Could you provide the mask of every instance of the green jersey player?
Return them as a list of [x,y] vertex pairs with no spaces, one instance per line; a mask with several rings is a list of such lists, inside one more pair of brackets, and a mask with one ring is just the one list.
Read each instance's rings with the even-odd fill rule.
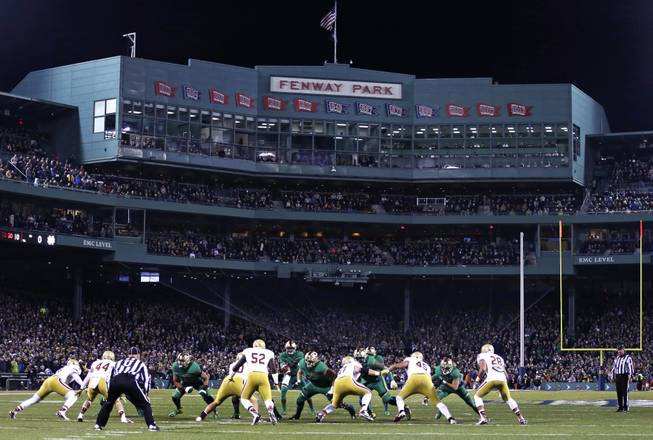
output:
[[175,388],[172,398],[175,408],[169,415],[169,417],[174,417],[182,413],[181,400],[182,396],[193,391],[193,389],[197,390],[207,405],[213,402],[214,399],[208,394],[208,385],[209,377],[207,373],[203,371],[197,362],[195,362],[190,354],[182,351],[177,357],[177,361],[173,363],[172,367],[173,377],[173,384]]
[[[299,420],[304,406],[305,402],[315,395],[320,394],[327,396],[327,399],[331,400],[330,390],[336,377],[336,373],[327,367],[325,363],[319,359],[319,355],[315,352],[309,352],[299,363],[296,379],[298,383],[303,384],[300,395],[298,396],[296,404],[296,413],[289,419],[294,420]],[[348,404],[343,404],[343,406],[350,414],[354,418],[356,413],[354,407]]]
[[[360,378],[360,382],[371,390],[376,391],[383,401],[385,414],[389,416],[388,404],[396,405],[396,401],[394,396],[392,396],[386,385],[385,377],[381,375],[375,376],[373,375],[361,374]],[[355,350],[354,357],[359,359],[363,366],[373,370],[380,371],[385,370],[384,359],[376,350],[375,347],[370,347],[366,348]],[[374,417],[373,412],[370,408],[369,413]]]
[[[439,366],[435,368],[432,377],[432,382],[436,388],[437,398],[442,402],[449,394],[457,394],[477,415],[479,412],[473,400],[463,385],[463,377],[459,370],[455,365],[451,358],[444,358],[441,362]],[[438,419],[442,416],[439,411],[435,418]]]
[[[286,342],[285,347],[285,351],[279,355],[280,372],[284,375],[281,381],[281,400],[282,408],[281,415],[287,415],[287,398],[286,398],[288,390],[293,388],[297,382],[297,374],[299,370],[299,364],[304,358],[304,353],[297,350],[297,344],[291,340]],[[314,414],[313,402],[309,399],[308,401],[311,413]]]

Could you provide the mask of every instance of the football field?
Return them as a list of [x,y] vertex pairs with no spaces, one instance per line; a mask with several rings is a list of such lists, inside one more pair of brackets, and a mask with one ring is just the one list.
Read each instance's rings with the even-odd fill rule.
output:
[[[514,416],[505,404],[489,400],[486,407],[491,423],[486,426],[475,426],[477,418],[467,406],[454,395],[444,400],[458,421],[458,425],[448,425],[444,419],[435,420],[435,407],[421,405],[421,398],[413,397],[407,401],[413,412],[412,420],[396,424],[392,421],[395,411],[391,406],[391,416],[384,416],[380,400],[376,397],[372,403],[378,418],[372,423],[361,419],[350,420],[345,410],[339,410],[322,424],[315,423],[306,406],[301,421],[284,420],[275,427],[266,422],[250,427],[250,416],[241,408],[242,420],[231,420],[232,408],[229,399],[220,407],[217,419],[210,414],[202,424],[193,421],[205,405],[197,394],[186,395],[182,400],[183,414],[173,418],[167,417],[173,406],[170,397],[171,391],[154,390],[151,395],[155,417],[161,432],[148,432],[142,418],[136,416],[134,407],[127,403],[127,415],[134,420],[135,424],[121,424],[114,412],[105,430],[97,432],[92,429],[99,405],[96,401],[87,414],[85,423],[74,421],[83,399],[79,399],[68,414],[72,421],[60,421],[54,414],[63,400],[53,394],[44,401],[19,414],[17,419],[11,420],[7,414],[18,403],[32,394],[27,392],[0,392],[0,439],[40,440],[143,438],[186,440],[215,438],[228,439],[281,438],[340,439],[350,437],[365,438],[501,438],[653,438],[651,423],[653,419],[653,392],[631,392],[631,411],[627,413],[615,413],[615,393],[562,391],[554,392],[515,392],[514,396],[529,422],[528,426],[519,426]],[[294,411],[297,391],[291,391],[288,400],[289,411]],[[322,408],[327,400],[320,395],[315,401],[316,408]],[[488,399],[498,399],[498,394],[492,393]],[[355,399],[351,397],[347,401],[355,404]],[[278,405],[278,393],[274,394]]]

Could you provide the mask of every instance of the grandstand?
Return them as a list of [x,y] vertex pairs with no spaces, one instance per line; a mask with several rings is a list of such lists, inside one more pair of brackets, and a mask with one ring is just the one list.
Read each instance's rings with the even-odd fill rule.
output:
[[[509,361],[508,377],[512,390],[613,389],[598,351],[622,344],[640,350],[632,354],[646,384],[651,383],[650,267],[653,220],[653,156],[648,141],[653,132],[611,133],[603,106],[572,84],[496,84],[491,78],[421,79],[411,75],[354,68],[348,65],[239,67],[192,59],[183,65],[120,56],[31,72],[9,93],[0,93],[0,297],[6,305],[0,324],[5,332],[0,345],[0,387],[7,390],[34,389],[72,355],[87,362],[96,359],[108,348],[123,354],[133,345],[142,346],[157,388],[171,388],[173,362],[181,352],[190,351],[209,373],[211,386],[218,387],[238,352],[259,337],[279,353],[287,340],[295,340],[303,351],[316,350],[333,369],[356,348],[374,345],[390,364],[417,350],[433,363],[452,355],[470,389],[479,373],[474,357],[487,341]],[[519,306],[520,233],[524,233],[526,292],[525,363],[519,366]],[[307,93],[308,88],[349,80],[361,94]],[[389,97],[362,93],[373,82],[393,90]],[[564,347],[589,351],[560,351]]]

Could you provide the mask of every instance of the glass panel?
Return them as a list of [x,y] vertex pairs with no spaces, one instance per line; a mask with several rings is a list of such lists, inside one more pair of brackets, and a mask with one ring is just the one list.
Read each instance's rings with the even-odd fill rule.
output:
[[545,123],[544,126],[544,136],[547,137],[554,137],[555,135],[555,124],[547,123]]
[[304,149],[312,149],[312,139],[313,139],[311,135],[293,135],[292,138],[292,146],[293,148]]
[[282,119],[280,122],[280,131],[286,133],[290,131],[290,121],[286,119]]
[[487,125],[483,124],[478,126],[478,136],[482,138],[485,138],[490,137],[491,133],[490,125]]
[[562,124],[557,124],[557,136],[560,137],[567,137],[568,135],[568,124],[564,123]]
[[175,106],[167,106],[167,118],[170,119],[177,119],[177,110]]
[[190,109],[189,113],[191,122],[199,122],[199,111],[195,109]]
[[105,114],[105,101],[103,100],[101,101],[95,101],[94,108],[94,115],[95,117],[100,116],[104,116]]
[[304,120],[302,124],[302,132],[305,133],[312,133],[313,131],[313,121],[311,120]]
[[190,131],[191,139],[200,139],[201,127],[201,125],[197,124],[190,124]]
[[369,124],[358,124],[357,127],[358,131],[357,135],[360,136],[370,137],[370,128]]
[[229,114],[223,114],[223,125],[221,126],[228,128],[233,128],[235,124],[234,123],[234,119],[233,115]]
[[122,119],[122,133],[132,133],[141,134],[141,118],[127,117],[124,116]]
[[161,104],[156,104],[155,108],[156,118],[164,118],[166,117],[166,113],[165,106]]
[[166,121],[157,119],[155,125],[155,136],[160,137],[166,136],[165,135],[165,133]]
[[491,125],[490,128],[491,136],[494,138],[500,138],[504,136],[504,129],[503,125]]
[[467,128],[466,133],[466,137],[471,139],[476,138],[479,136],[478,133],[478,127],[474,125],[468,125]]
[[505,128],[505,133],[503,134],[507,137],[516,137],[517,135],[517,130],[515,124],[507,124]]
[[116,112],[117,105],[117,101],[115,98],[111,99],[106,100],[106,114],[115,114]]
[[452,137],[455,138],[462,138],[464,135],[465,131],[465,127],[462,125],[454,125],[452,129]]
[[143,121],[143,134],[149,136],[153,136],[155,131],[155,123],[154,119],[148,118],[144,118]]
[[211,122],[212,126],[222,126],[223,123],[222,118],[222,114],[217,112],[212,112],[211,115]]
[[450,138],[452,134],[450,125],[441,125],[440,128],[440,138]]
[[187,122],[189,119],[189,112],[187,108],[183,107],[179,107],[178,112],[178,118],[180,121]]
[[346,136],[348,133],[348,123],[338,122],[335,127],[335,134],[338,136]]
[[[122,109],[123,115],[130,114],[132,113],[132,104],[131,100],[123,100],[123,111]],[[104,105],[104,101],[102,101],[103,103]]]
[[315,136],[314,139],[315,145],[315,149],[326,150],[333,150],[336,144],[336,140],[334,137],[322,136]]
[[416,139],[419,138],[426,138],[427,134],[427,127],[424,125],[417,125],[415,126],[414,127],[414,136]]
[[370,136],[371,137],[379,137],[380,131],[380,126],[377,124],[369,124]]
[[291,131],[294,133],[299,133],[301,129],[301,121],[297,120],[292,120],[291,125]]
[[316,134],[324,134],[325,132],[325,126],[324,121],[320,121],[322,120],[318,121],[314,121],[313,132]]
[[175,121],[170,121],[170,119],[167,123],[167,135],[177,137],[184,138],[188,137],[189,128],[188,123],[181,122]]
[[211,116],[210,112],[206,111],[201,111],[201,123],[204,125],[210,125],[211,123]]
[[154,117],[154,104],[152,103],[144,103],[143,106],[143,110],[144,116],[149,117]]
[[255,118],[251,117],[246,117],[245,120],[245,126],[244,128],[248,130],[252,130],[252,131],[256,129],[256,123]]
[[255,145],[256,135],[252,133],[246,132],[236,131],[235,136],[235,145],[242,145],[254,147]]
[[142,115],[142,102],[140,101],[134,101],[133,106],[133,114],[138,116]]
[[104,132],[105,122],[105,117],[96,117],[98,118],[94,118],[94,127],[93,132],[96,133],[100,133]]

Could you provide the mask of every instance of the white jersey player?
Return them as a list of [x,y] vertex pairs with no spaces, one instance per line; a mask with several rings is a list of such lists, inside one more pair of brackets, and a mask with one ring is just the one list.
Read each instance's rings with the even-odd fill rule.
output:
[[254,340],[253,347],[243,350],[243,355],[231,369],[229,380],[233,382],[236,372],[241,366],[245,366],[247,373],[241,395],[241,404],[253,415],[252,425],[257,424],[261,418],[257,410],[250,400],[253,394],[258,391],[259,394],[264,401],[269,415],[270,420],[273,424],[277,423],[274,404],[272,397],[270,383],[268,376],[271,372],[275,373],[277,369],[274,352],[266,348],[265,342],[260,339]]
[[[502,357],[494,353],[494,348],[491,344],[486,344],[481,347],[481,352],[477,357],[477,361],[479,368],[479,374],[476,379],[474,387],[478,386],[474,397],[476,406],[479,412],[480,419],[477,425],[484,425],[488,423],[484,406],[483,397],[493,390],[498,390],[503,400],[515,414],[520,424],[525,425],[529,422],[522,416],[517,403],[511,396],[507,383],[507,378],[505,370],[505,363]],[[479,386],[480,380],[482,382]]]
[[[106,401],[108,398],[108,392],[109,384],[115,361],[115,354],[111,351],[104,351],[102,358],[97,360],[92,363],[88,373],[83,382],[82,388],[86,388],[87,392],[87,398],[80,409],[77,419],[78,422],[83,422],[84,414],[90,407],[92,403],[99,393]],[[121,423],[134,423],[126,417],[122,403],[119,398],[114,404],[121,418]]]
[[363,367],[360,363],[350,356],[345,356],[341,361],[341,367],[333,384],[333,396],[331,402],[321,411],[316,416],[316,422],[323,422],[328,414],[333,413],[338,407],[343,408],[343,401],[346,396],[355,395],[360,397],[361,407],[359,413],[360,417],[370,421],[374,421],[368,410],[372,397],[371,390],[357,381],[363,373],[376,376],[380,376],[380,372]]
[[69,385],[74,382],[81,387],[83,384],[81,377],[81,369],[78,361],[72,358],[68,360],[67,365],[59,369],[56,373],[45,380],[39,389],[33,396],[17,405],[14,410],[10,411],[10,416],[13,420],[18,413],[39,402],[53,392],[65,398],[65,402],[55,414],[59,417],[65,420],[70,420],[67,416],[67,411],[77,400],[79,393],[74,391]]

